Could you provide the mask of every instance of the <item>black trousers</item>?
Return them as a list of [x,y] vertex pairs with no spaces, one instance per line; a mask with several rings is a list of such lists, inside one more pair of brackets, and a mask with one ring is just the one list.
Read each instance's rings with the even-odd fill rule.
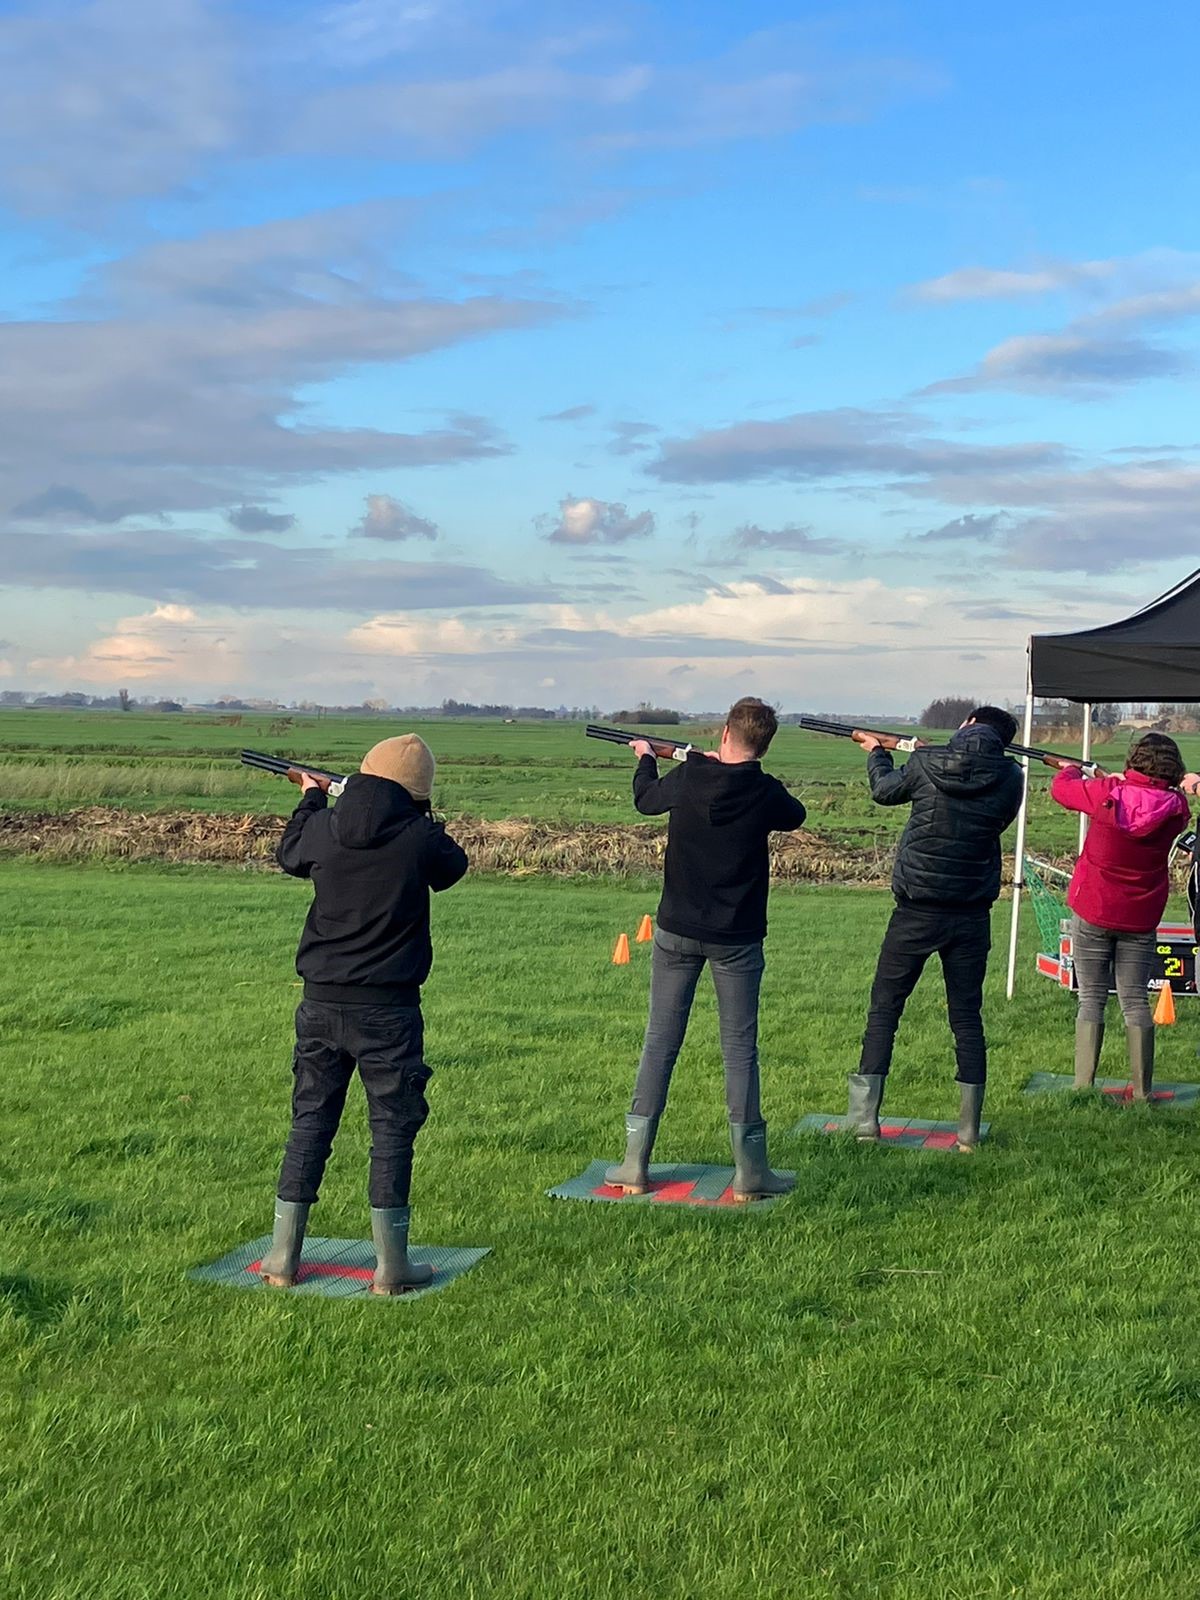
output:
[[432,1074],[423,1059],[423,1019],[420,1007],[340,1004],[304,1000],[297,1009],[291,1129],[283,1160],[277,1195],[286,1202],[315,1202],[356,1065],[365,1090],[371,1136],[369,1194],[371,1207],[394,1208],[409,1203],[414,1141],[430,1112],[423,1090]]
[[982,994],[991,942],[991,921],[989,909],[956,911],[950,908],[922,908],[897,904],[881,947],[872,989],[859,1069],[862,1074],[886,1075],[890,1067],[895,1038],[903,1010],[931,954],[940,955],[950,1024],[955,1042],[958,1082],[982,1084],[986,1081],[986,1044],[982,1021]]

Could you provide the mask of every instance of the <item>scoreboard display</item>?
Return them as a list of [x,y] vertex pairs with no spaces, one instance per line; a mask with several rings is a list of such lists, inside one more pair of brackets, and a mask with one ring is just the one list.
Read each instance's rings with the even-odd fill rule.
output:
[[[1163,924],[1158,928],[1153,962],[1147,988],[1155,991],[1169,986],[1176,995],[1195,995],[1197,991],[1197,957],[1200,949],[1193,926],[1184,924]],[[1059,948],[1057,954],[1041,953],[1037,956],[1037,969],[1039,973],[1056,981],[1064,988],[1072,990],[1077,988],[1073,962],[1073,941],[1072,922],[1065,918],[1060,925]]]

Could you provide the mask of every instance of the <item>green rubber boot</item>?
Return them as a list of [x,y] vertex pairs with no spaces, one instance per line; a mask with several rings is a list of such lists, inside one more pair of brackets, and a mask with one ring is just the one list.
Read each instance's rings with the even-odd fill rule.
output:
[[1150,1097],[1153,1081],[1155,1050],[1155,1029],[1151,1026],[1147,1028],[1127,1028],[1127,1039],[1132,1097],[1136,1101],[1145,1101]]
[[260,1263],[259,1274],[264,1283],[272,1287],[291,1288],[296,1282],[310,1203],[286,1202],[277,1198],[275,1202],[273,1234],[271,1247]]
[[397,1295],[406,1290],[428,1284],[434,1275],[430,1265],[417,1265],[409,1261],[407,1251],[411,1208],[406,1205],[400,1207],[371,1209],[372,1236],[376,1255],[376,1267],[370,1291],[380,1295]]
[[793,1186],[794,1179],[784,1177],[772,1171],[767,1160],[767,1126],[764,1121],[742,1124],[730,1123],[730,1134],[735,1166],[732,1188],[735,1202],[742,1203],[789,1192]]
[[960,1083],[960,1110],[956,1138],[956,1149],[963,1153],[972,1153],[976,1151],[980,1142],[980,1123],[986,1085],[981,1083]]
[[1075,1031],[1074,1089],[1093,1088],[1100,1058],[1105,1029],[1104,1024],[1077,1020]]
[[847,1128],[860,1141],[877,1140],[881,1137],[879,1115],[886,1079],[883,1075],[852,1073],[848,1079],[848,1101]]
[[625,1117],[626,1147],[624,1159],[619,1165],[608,1168],[605,1173],[605,1184],[619,1187],[627,1194],[646,1194],[650,1189],[649,1160],[656,1136],[659,1120],[658,1116],[640,1116],[630,1112]]

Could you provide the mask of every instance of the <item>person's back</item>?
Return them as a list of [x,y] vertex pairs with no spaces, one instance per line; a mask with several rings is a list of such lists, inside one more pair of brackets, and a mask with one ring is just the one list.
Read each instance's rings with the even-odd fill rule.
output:
[[375,775],[352,775],[335,808],[327,811],[321,790],[309,791],[288,825],[277,852],[278,863],[289,875],[311,878],[315,891],[297,953],[296,969],[305,982],[305,998],[353,1002],[411,1003],[432,969],[429,894],[452,886],[467,868],[465,854],[430,815],[428,801],[417,801],[400,783]]
[[978,1144],[987,1066],[981,998],[991,941],[990,912],[1001,886],[1000,837],[1020,810],[1024,780],[1021,770],[1004,750],[1017,731],[1013,717],[998,707],[979,706],[944,747],[918,747],[899,771],[874,735],[853,734],[868,752],[868,773],[873,800],[884,805],[911,804],[912,810],[896,851],[892,882],[896,903],[878,957],[858,1070],[850,1074],[847,1124],[862,1140],[880,1137],[879,1112],[901,1015],[929,957],[936,953],[942,964],[960,1088],[957,1148],[969,1152]]
[[898,900],[917,905],[943,905],[961,908],[990,906],[998,896],[1001,883],[1001,836],[1019,812],[1023,790],[1022,770],[1006,754],[1000,734],[989,725],[972,723],[958,730],[944,748],[918,748],[898,773],[888,751],[872,750],[867,769],[874,801],[887,806],[909,802],[913,808],[897,847],[891,887]]
[[1063,808],[1088,815],[1090,823],[1067,897],[1075,917],[1072,951],[1078,995],[1073,1083],[1079,1090],[1093,1086],[1101,1055],[1109,990],[1115,984],[1125,1025],[1132,1098],[1144,1101],[1151,1092],[1154,1064],[1154,1025],[1146,997],[1157,927],[1169,897],[1169,855],[1190,811],[1180,787],[1187,777],[1177,744],[1166,735],[1150,731],[1133,743],[1123,775],[1099,773],[1087,778],[1077,764],[1065,761],[1052,783],[1051,795]]
[[314,892],[297,953],[296,967],[304,981],[304,996],[297,1010],[292,1123],[278,1184],[272,1245],[259,1268],[265,1283],[286,1288],[295,1282],[309,1209],[315,1203],[355,1068],[364,1086],[372,1135],[369,1192],[377,1265],[371,1289],[389,1295],[430,1280],[431,1268],[408,1261],[409,1199],[414,1142],[430,1111],[423,1092],[432,1074],[425,1061],[421,989],[432,965],[428,893],[452,887],[467,870],[466,854],[429,812],[435,762],[423,739],[410,735],[381,741],[368,754],[331,812],[320,781],[302,773],[303,796],[284,832],[276,856],[285,873],[312,881]]
[[786,1191],[789,1181],[770,1171],[766,1153],[766,1125],[761,1116],[757,1032],[769,879],[768,836],[772,830],[794,830],[805,821],[805,807],[777,780],[763,773],[760,763],[778,726],[773,708],[749,696],[732,706],[716,753],[691,752],[684,763],[661,778],[649,744],[633,741],[640,761],[633,780],[634,803],[642,815],[670,814],[663,889],[652,955],[650,1013],[630,1111],[626,1119],[626,1159],[607,1171],[607,1181],[629,1193],[645,1193],[649,1186],[649,1159],[702,968],[708,964],[716,991],[734,1167],[734,1199],[750,1200]]
[[1087,922],[1121,932],[1149,932],[1155,930],[1166,906],[1170,888],[1168,862],[1176,837],[1189,818],[1189,806],[1176,786],[1130,767],[1122,775],[1102,774],[1088,778],[1078,768],[1066,767],[1055,775],[1050,794],[1064,808],[1084,813],[1091,819],[1068,895],[1070,907]]
[[772,831],[796,829],[804,819],[804,808],[777,779],[765,773],[757,759],[736,762],[716,761],[700,752],[691,751],[682,765],[659,780],[654,760],[642,758],[634,778],[635,807],[644,815],[669,814],[663,894],[658,913],[659,927],[684,938],[732,944],[761,940],[766,934],[769,881],[768,839]]

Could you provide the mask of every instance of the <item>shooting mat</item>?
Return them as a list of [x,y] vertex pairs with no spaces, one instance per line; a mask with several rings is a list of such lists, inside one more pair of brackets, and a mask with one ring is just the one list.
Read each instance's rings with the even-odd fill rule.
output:
[[[612,1161],[593,1161],[582,1174],[546,1191],[550,1198],[592,1201],[602,1201],[633,1205],[653,1204],[704,1207],[732,1207],[744,1211],[773,1203],[774,1196],[748,1203],[737,1203],[731,1191],[734,1168],[703,1165],[650,1165],[651,1191],[644,1195],[624,1195],[619,1188],[606,1184],[604,1176]],[[792,1172],[780,1172],[781,1177],[795,1177]]]
[[304,1295],[344,1298],[359,1296],[378,1302],[413,1298],[440,1290],[488,1254],[488,1248],[418,1246],[409,1248],[409,1259],[416,1264],[430,1264],[435,1274],[429,1285],[409,1290],[398,1296],[378,1296],[368,1293],[376,1264],[373,1244],[366,1240],[305,1238],[297,1284],[291,1289],[266,1288],[256,1271],[271,1242],[271,1235],[263,1235],[239,1247],[212,1264],[193,1269],[187,1276],[196,1281],[215,1283],[234,1288],[255,1289],[271,1294]]
[[[1153,1088],[1149,1097],[1152,1102],[1181,1107],[1194,1107],[1200,1100],[1200,1082],[1159,1082]],[[1074,1082],[1072,1075],[1061,1075],[1043,1072],[1034,1074],[1022,1090],[1025,1095],[1033,1095],[1050,1092],[1063,1092],[1073,1090]],[[1132,1101],[1132,1088],[1127,1080],[1097,1079],[1095,1086],[1103,1095],[1115,1100]]]
[[[947,1151],[955,1148],[957,1128],[956,1123],[915,1119],[890,1118],[885,1116],[880,1118],[881,1143],[905,1148]],[[847,1117],[814,1113],[806,1116],[790,1130],[790,1135],[817,1134],[828,1135],[846,1133]],[[990,1123],[980,1122],[980,1140],[986,1139],[990,1129]]]

